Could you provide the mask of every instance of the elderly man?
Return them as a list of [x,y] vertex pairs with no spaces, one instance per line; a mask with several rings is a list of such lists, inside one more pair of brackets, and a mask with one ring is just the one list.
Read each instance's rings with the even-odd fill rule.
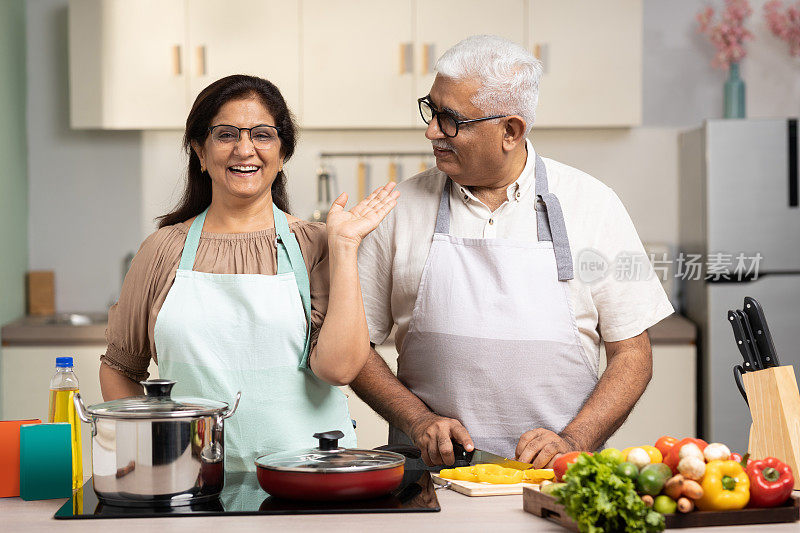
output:
[[[520,46],[495,36],[475,36],[458,43],[439,59],[430,93],[418,101],[437,165],[399,184],[402,196],[396,208],[362,244],[358,263],[371,342],[382,344],[395,324],[399,354],[397,378],[375,352],[352,386],[359,396],[390,422],[390,443],[413,441],[427,465],[454,463],[453,440],[469,451],[476,447],[545,468],[560,452],[597,449],[620,426],[644,390],[652,374],[652,357],[646,329],[674,311],[661,286],[644,259],[641,280],[619,280],[613,271],[586,281],[573,274],[573,258],[585,251],[595,258],[644,258],[644,250],[625,208],[611,189],[581,171],[538,155],[527,137],[534,122],[541,68],[540,62]],[[598,379],[600,339],[606,343],[607,371]]]

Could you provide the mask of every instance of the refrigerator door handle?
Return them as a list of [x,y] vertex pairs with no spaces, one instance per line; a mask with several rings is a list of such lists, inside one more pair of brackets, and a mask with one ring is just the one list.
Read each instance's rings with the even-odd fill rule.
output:
[[789,191],[789,208],[797,208],[800,204],[800,183],[798,183],[798,119],[789,119],[787,127],[788,135],[788,169]]

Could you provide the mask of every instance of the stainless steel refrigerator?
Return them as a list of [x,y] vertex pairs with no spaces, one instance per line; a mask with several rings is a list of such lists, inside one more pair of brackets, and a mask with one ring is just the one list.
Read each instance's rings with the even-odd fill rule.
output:
[[[728,309],[742,309],[744,296],[755,297],[763,306],[781,364],[794,366],[796,375],[800,369],[800,207],[798,203],[798,151],[797,118],[753,120],[708,120],[701,128],[682,133],[679,138],[680,160],[680,249],[683,254],[682,289],[681,303],[684,313],[699,326],[698,353],[698,433],[708,440],[724,442],[737,451],[746,451],[751,421],[749,410],[734,383],[732,367],[743,362],[726,316]],[[703,274],[698,278],[687,271],[685,260],[702,256]],[[727,275],[721,275],[719,266],[730,255],[732,259]]]

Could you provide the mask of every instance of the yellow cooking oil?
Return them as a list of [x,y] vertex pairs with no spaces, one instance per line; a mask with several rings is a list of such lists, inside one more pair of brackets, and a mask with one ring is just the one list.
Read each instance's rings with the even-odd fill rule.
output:
[[73,491],[80,489],[83,485],[81,434],[80,420],[73,402],[74,395],[79,392],[78,380],[73,371],[71,357],[58,357],[56,364],[56,372],[51,381],[50,388],[48,421],[52,423],[67,422],[71,427],[72,485]]

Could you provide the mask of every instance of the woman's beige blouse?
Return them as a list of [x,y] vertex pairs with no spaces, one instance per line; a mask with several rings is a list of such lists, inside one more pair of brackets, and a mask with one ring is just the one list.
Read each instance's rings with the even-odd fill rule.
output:
[[[144,241],[134,259],[124,281],[119,301],[110,308],[106,333],[108,345],[106,353],[100,357],[104,363],[134,380],[147,379],[150,359],[157,360],[154,333],[156,319],[173,283],[189,227],[183,222],[157,230]],[[277,270],[275,228],[256,232],[229,234],[202,232],[194,266],[195,271],[225,274],[252,274],[275,275]],[[299,221],[289,225],[299,244],[310,277],[312,349],[315,344],[328,306],[329,274],[326,228],[324,224]]]

